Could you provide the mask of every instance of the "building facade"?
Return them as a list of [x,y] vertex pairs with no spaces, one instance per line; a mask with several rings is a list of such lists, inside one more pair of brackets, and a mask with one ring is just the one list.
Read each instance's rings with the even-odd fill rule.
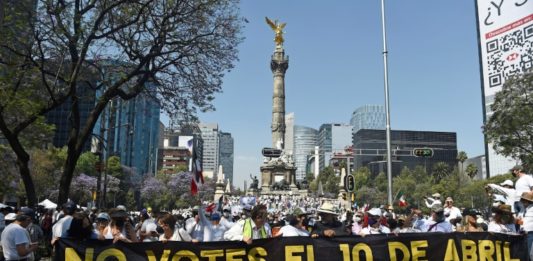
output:
[[386,116],[385,109],[383,105],[365,105],[358,108],[353,112],[350,121],[350,125],[354,126],[352,130],[354,134],[361,129],[379,129],[384,130],[386,127]]
[[[219,134],[219,161],[223,168],[225,179],[229,179],[231,184],[233,184],[233,174],[234,152],[234,140],[230,133],[221,131]],[[221,173],[216,173],[219,174]]]
[[352,126],[347,124],[339,123],[332,123],[330,124],[322,124],[319,130],[317,143],[319,147],[319,169],[320,171],[329,165],[330,160],[333,154],[343,152],[346,148],[351,146],[352,142]]
[[308,159],[314,154],[314,150],[317,143],[318,135],[318,131],[312,128],[304,126],[294,125],[294,144],[293,153],[295,165],[297,167],[296,174],[296,180],[300,181],[301,180],[305,179],[307,169],[309,164]]
[[292,112],[285,115],[285,127],[286,125],[285,133],[285,141],[284,148],[287,153],[292,154],[294,146],[294,122],[295,118],[294,117],[294,112],[293,114]]
[[212,178],[216,177],[216,173],[218,169],[219,161],[219,131],[218,124],[214,123],[200,123],[199,125],[202,141],[203,139],[203,151],[202,162],[203,172],[204,176]]
[[[452,132],[412,131],[393,130],[391,134],[392,162],[392,175],[398,175],[403,167],[407,167],[413,169],[417,166],[423,166],[427,173],[431,173],[433,169],[433,165],[439,162],[445,162],[451,169],[457,165],[457,144],[456,133]],[[372,130],[362,129],[353,135],[354,168],[368,167],[373,175],[377,175],[381,172],[386,172],[386,130]],[[429,148],[433,150],[433,157],[416,157],[412,150],[416,148]]]

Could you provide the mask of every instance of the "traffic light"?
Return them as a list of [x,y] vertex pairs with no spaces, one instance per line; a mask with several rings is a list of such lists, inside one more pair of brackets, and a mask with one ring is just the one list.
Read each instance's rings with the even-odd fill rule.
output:
[[429,148],[416,148],[412,150],[414,151],[413,152],[414,156],[419,157],[433,157],[433,149]]
[[350,175],[346,175],[345,180],[345,190],[348,192],[353,192],[355,189],[355,180],[353,175],[349,174]]

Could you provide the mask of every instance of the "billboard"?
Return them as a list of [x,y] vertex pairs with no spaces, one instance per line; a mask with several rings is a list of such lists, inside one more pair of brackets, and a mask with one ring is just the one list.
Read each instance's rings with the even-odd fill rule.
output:
[[[476,0],[477,13],[479,49],[482,77],[482,83],[484,115],[486,121],[492,113],[490,107],[494,100],[494,95],[501,90],[507,78],[514,75],[523,73],[533,68],[533,1],[529,0]],[[492,144],[488,144],[487,158],[489,166],[487,170],[491,176],[504,173],[516,163],[514,160],[497,155],[493,149]]]

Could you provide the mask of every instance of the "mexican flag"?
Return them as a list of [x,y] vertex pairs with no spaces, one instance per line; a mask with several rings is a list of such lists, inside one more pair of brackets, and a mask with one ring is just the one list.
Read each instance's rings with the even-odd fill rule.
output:
[[398,206],[401,207],[406,207],[408,204],[405,199],[403,191],[398,191],[398,192],[395,198],[396,199],[398,200]]

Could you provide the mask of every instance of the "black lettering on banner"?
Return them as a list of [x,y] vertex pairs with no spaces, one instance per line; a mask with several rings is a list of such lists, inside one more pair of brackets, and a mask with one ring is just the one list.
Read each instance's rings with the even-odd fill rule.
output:
[[313,239],[309,237],[296,237],[255,240],[250,246],[238,241],[224,242],[212,242],[199,244],[183,242],[124,243],[120,242],[114,244],[110,241],[76,241],[68,239],[61,239],[56,246],[55,261],[91,261],[112,259],[121,261],[134,260],[158,261],[163,260],[201,260],[216,261],[221,260],[244,261],[260,261],[277,260],[304,261],[337,260],[348,261],[371,260],[499,260],[512,261],[527,260],[528,256],[525,236],[500,234],[480,233],[413,233],[394,235],[371,235],[364,237],[353,236],[349,237],[338,237],[331,239],[321,238]]

